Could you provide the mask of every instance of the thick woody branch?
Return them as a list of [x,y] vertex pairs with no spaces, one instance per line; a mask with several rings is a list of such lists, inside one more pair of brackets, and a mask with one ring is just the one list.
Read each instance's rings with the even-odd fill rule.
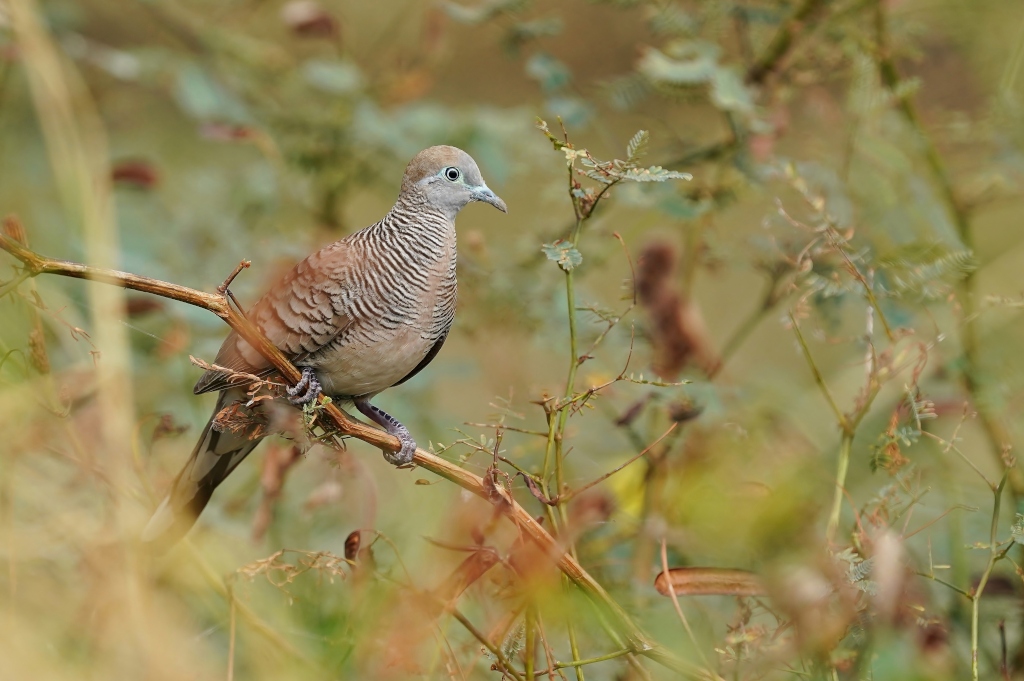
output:
[[[565,575],[595,602],[606,614],[610,623],[630,651],[647,657],[690,678],[705,678],[706,673],[677,658],[665,648],[649,640],[625,612],[593,577],[505,490],[423,449],[417,449],[412,463],[460,486],[476,495],[500,506],[507,517],[525,535],[543,550]],[[46,258],[26,248],[7,236],[0,234],[0,248],[19,260],[29,275],[52,274],[94,281],[152,294],[189,304],[209,311],[221,318],[277,369],[286,382],[294,385],[301,377],[301,372],[244,315],[229,304],[227,285],[246,265],[240,265],[214,294],[147,277],[119,271],[95,268],[74,262]],[[343,435],[353,437],[383,450],[397,451],[401,445],[396,438],[379,429],[352,419],[321,395],[321,418]]]

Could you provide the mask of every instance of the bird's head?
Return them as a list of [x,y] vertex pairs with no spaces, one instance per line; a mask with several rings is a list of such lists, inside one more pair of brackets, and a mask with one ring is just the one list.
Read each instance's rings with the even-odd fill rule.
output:
[[463,150],[450,146],[433,146],[418,153],[410,162],[403,177],[402,194],[416,194],[433,207],[437,208],[453,219],[460,209],[472,202],[479,201],[488,203],[507,214],[506,204],[485,184],[475,160]]

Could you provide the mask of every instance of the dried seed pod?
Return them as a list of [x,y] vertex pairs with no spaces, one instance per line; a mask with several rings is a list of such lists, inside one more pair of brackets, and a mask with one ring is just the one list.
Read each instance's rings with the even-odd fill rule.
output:
[[350,533],[347,537],[344,544],[344,554],[345,558],[352,561],[356,560],[361,544],[361,532],[357,530]]
[[658,575],[655,580],[655,587],[660,594],[667,596],[673,591],[677,595],[691,596],[696,595],[714,595],[757,596],[764,595],[766,591],[759,577],[753,573],[744,570],[700,567],[686,567],[671,569]]
[[42,374],[46,374],[50,373],[50,364],[44,340],[43,334],[40,328],[35,328],[29,334],[29,359],[34,368]]

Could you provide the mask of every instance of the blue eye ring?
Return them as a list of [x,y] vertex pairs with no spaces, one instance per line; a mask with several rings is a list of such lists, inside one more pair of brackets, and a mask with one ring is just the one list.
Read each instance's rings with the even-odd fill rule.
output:
[[458,168],[454,167],[447,167],[442,170],[442,176],[449,181],[454,182],[458,181],[462,177],[462,173]]

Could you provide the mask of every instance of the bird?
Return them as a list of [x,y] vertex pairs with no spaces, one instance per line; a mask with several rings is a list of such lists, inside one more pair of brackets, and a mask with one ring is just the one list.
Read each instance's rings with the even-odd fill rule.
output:
[[[303,372],[300,380],[274,401],[294,410],[317,399],[321,392],[346,409],[351,406],[401,441],[399,452],[384,452],[385,460],[398,467],[411,462],[416,449],[415,439],[400,421],[370,402],[373,397],[416,376],[437,356],[453,324],[457,300],[455,218],[471,202],[485,202],[507,214],[507,205],[487,186],[473,157],[456,146],[431,146],[415,155],[406,167],[397,201],[381,220],[326,246],[299,262],[249,309],[246,317]],[[268,433],[251,425],[233,431],[217,421],[219,413],[234,406],[248,414],[266,415],[268,408],[261,400],[250,408],[244,407],[253,375],[263,379],[274,375],[274,368],[233,330],[223,343],[213,363],[222,369],[208,369],[195,384],[194,393],[220,392],[215,408],[191,454],[140,535],[146,545],[172,546],[191,529],[215,490]]]

